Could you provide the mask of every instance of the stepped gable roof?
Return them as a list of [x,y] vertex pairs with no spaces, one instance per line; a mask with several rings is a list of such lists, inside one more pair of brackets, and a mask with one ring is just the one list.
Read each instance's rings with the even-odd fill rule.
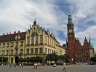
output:
[[[13,41],[15,40],[15,37],[18,33],[14,34],[12,34],[4,35],[0,36],[0,42]],[[25,38],[25,36],[26,32],[21,32],[20,34],[19,32],[20,38],[19,40],[24,40]]]

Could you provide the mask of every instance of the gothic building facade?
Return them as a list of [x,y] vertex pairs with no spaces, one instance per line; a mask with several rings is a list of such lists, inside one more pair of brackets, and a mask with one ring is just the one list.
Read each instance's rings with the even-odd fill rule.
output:
[[77,39],[75,38],[74,25],[72,22],[72,19],[70,13],[68,16],[67,32],[67,36],[68,38],[67,39],[69,40],[66,40],[66,44],[64,44],[65,50],[67,55],[68,53],[69,57],[69,60],[72,62],[80,62],[78,61],[85,62],[89,62],[90,60],[90,58],[94,56],[94,47],[91,41],[91,39],[89,36],[89,43],[88,41],[85,36],[84,43],[82,46],[78,38]]

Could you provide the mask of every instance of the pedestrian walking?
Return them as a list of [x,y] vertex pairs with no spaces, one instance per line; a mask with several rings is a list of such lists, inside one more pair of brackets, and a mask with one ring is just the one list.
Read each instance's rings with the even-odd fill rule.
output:
[[22,63],[22,68],[23,66],[23,61]]
[[16,67],[16,63],[15,62],[14,67]]
[[34,70],[36,67],[36,63],[34,63]]
[[37,62],[36,64],[36,70],[37,68]]
[[10,63],[10,67],[12,67],[12,63]]
[[79,64],[80,65],[81,65],[80,61]]
[[66,62],[64,60],[63,66],[65,67],[62,69],[66,71]]

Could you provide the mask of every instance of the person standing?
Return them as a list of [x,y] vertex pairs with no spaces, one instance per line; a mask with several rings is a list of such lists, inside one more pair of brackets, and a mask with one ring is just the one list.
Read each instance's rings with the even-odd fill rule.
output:
[[64,65],[63,71],[65,69],[66,72],[66,62],[64,60],[63,67]]

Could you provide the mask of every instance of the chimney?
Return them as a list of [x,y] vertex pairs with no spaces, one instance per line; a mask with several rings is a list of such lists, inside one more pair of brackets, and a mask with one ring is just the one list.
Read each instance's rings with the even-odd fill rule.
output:
[[10,33],[11,35],[11,32]]
[[14,34],[16,34],[16,31],[14,31]]
[[8,36],[8,33],[7,34]]
[[17,32],[20,33],[20,31]]

